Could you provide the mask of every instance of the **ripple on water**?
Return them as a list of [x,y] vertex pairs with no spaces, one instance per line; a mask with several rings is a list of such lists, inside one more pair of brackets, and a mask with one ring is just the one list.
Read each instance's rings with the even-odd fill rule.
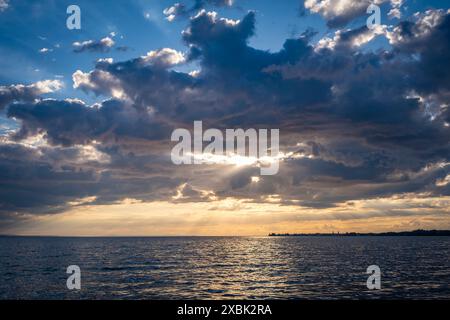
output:
[[[271,238],[267,237],[251,238],[229,237],[181,238],[43,238],[1,237],[0,242],[0,298],[43,299],[264,299],[314,299],[379,298],[450,299],[450,239],[443,237],[398,237],[394,240],[388,237],[359,237],[355,238],[311,237]],[[66,289],[66,267],[72,264],[79,265],[82,271],[82,290],[74,292]],[[375,292],[366,289],[366,267],[372,264],[379,265],[382,271],[382,290]]]

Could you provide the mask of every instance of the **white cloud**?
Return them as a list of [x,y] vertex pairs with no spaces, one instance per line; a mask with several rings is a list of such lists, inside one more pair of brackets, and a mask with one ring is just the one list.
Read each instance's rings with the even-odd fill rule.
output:
[[442,179],[438,179],[435,184],[437,185],[435,186],[441,187],[445,186],[449,184],[450,184],[450,174],[448,175]]
[[97,60],[97,64],[100,63],[112,64],[114,62],[113,58],[101,58]]
[[43,94],[50,93],[57,91],[63,88],[63,82],[59,80],[44,80],[42,81],[36,82],[36,83],[31,86],[33,86],[38,90],[39,94]]
[[109,37],[105,37],[98,41],[90,40],[85,41],[81,42],[75,42],[72,44],[75,52],[91,51],[92,52],[96,51],[101,52],[107,51],[112,47],[113,47],[115,43],[113,39]]
[[361,15],[365,15],[368,7],[370,4],[379,5],[390,2],[391,8],[389,14],[390,18],[394,17],[401,18],[400,8],[403,4],[404,0],[305,0],[304,7],[313,13],[319,14],[327,20],[334,26],[342,26]]
[[0,0],[0,12],[2,12],[6,10],[9,6],[9,4],[8,0]]
[[342,30],[337,30],[332,38],[328,37],[324,37],[317,42],[315,46],[315,52],[325,48],[332,50],[334,50],[337,46],[342,45],[349,46],[353,48],[361,46],[371,41],[375,38],[380,35],[385,35],[387,32],[387,26],[383,25],[377,25],[372,29],[367,29],[360,33],[348,38],[344,40],[343,35],[351,30],[344,31]]
[[304,4],[305,8],[311,11],[311,12],[319,14],[329,21],[337,20],[341,20],[339,24],[343,25],[360,15],[366,13],[367,7],[371,4],[379,5],[383,3],[389,1],[387,0],[318,0],[305,0]]
[[148,62],[154,65],[164,67],[171,67],[185,62],[186,59],[183,53],[170,48],[162,48],[162,49],[151,51],[147,53],[147,55],[140,57],[144,62]]
[[404,0],[391,0],[391,9],[388,13],[388,17],[392,19],[393,18],[401,19],[401,13],[400,8],[403,4]]
[[401,13],[399,9],[400,8],[392,8],[388,13],[388,15],[391,19],[394,18],[400,19],[401,17]]
[[51,52],[54,50],[52,49],[47,48],[43,48],[38,51],[41,53],[46,53]]
[[194,78],[199,76],[201,72],[200,70],[192,70],[194,71],[190,71],[188,74],[192,77],[194,77]]
[[163,10],[163,13],[168,21],[171,22],[178,16],[184,15],[187,13],[184,5],[179,3],[175,3],[175,4]]

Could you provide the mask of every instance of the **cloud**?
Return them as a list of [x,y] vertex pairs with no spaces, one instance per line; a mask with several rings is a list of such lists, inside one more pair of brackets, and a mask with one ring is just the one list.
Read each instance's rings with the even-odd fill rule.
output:
[[442,24],[448,15],[448,11],[440,9],[436,10],[428,10],[423,13],[417,13],[414,15],[415,21],[404,21],[394,28],[393,31],[388,33],[387,36],[391,45],[396,46],[408,47],[417,46],[427,42],[428,38],[435,32],[438,25]]
[[450,174],[441,179],[436,180],[436,186],[441,187],[448,186],[446,185],[450,184]]
[[[314,34],[307,32],[296,38],[286,40],[279,51],[271,52],[251,47],[250,40],[256,31],[256,12],[248,12],[239,20],[227,19],[214,12],[200,10],[189,22],[181,36],[187,53],[168,48],[152,49],[148,54],[125,61],[99,59],[91,70],[76,70],[73,75],[74,88],[103,97],[104,101],[90,105],[78,100],[36,99],[44,90],[35,84],[33,94],[16,93],[14,86],[1,88],[2,105],[10,104],[7,115],[18,121],[20,128],[12,135],[3,159],[6,173],[17,173],[17,179],[5,186],[3,195],[9,210],[40,212],[54,208],[63,208],[86,197],[97,197],[91,205],[113,203],[129,197],[145,201],[203,202],[233,198],[241,205],[274,203],[288,207],[336,210],[348,202],[393,197],[406,194],[434,197],[449,196],[450,186],[446,183],[450,168],[449,129],[450,82],[446,73],[449,57],[449,13],[442,10],[427,11],[391,28],[385,27],[372,31],[364,27],[336,31],[328,40],[314,43]],[[255,163],[244,166],[214,163],[204,167],[171,165],[169,135],[174,128],[191,128],[193,120],[204,120],[205,128],[280,128],[280,151],[291,156],[283,157],[279,174],[253,181],[259,169]],[[41,180],[39,175],[52,182],[40,203],[36,196],[30,198],[26,207],[22,206],[18,197],[8,200],[12,193],[32,196]],[[379,51],[363,48],[376,37],[387,37],[392,46]],[[68,155],[72,152],[79,156],[83,152],[92,154],[90,162],[73,163]],[[198,70],[194,75],[172,67],[193,62]],[[47,146],[24,146],[25,141],[41,136]],[[20,181],[36,179],[36,184],[24,190]],[[19,168],[13,159],[21,158],[13,152],[25,154]],[[58,186],[57,196],[52,195],[51,186]],[[347,212],[341,218],[350,218],[357,214]],[[403,210],[401,215],[416,214],[411,210]]]
[[181,52],[168,48],[161,49],[148,52],[145,56],[141,57],[142,60],[147,63],[164,68],[168,68],[185,62],[186,60],[185,56]]
[[356,29],[344,30],[337,30],[334,34],[333,38],[326,37],[319,40],[315,46],[315,50],[328,49],[333,50],[348,47],[360,47],[368,43],[378,36],[387,34],[387,27],[383,25],[377,25],[373,29],[369,29],[365,26]]
[[39,52],[44,54],[50,52],[54,51],[52,50],[54,49],[45,48],[43,48],[39,50]]
[[2,12],[6,10],[9,6],[9,1],[7,0],[0,0],[0,12]]
[[80,53],[88,51],[89,52],[107,52],[115,45],[115,41],[110,37],[106,37],[96,41],[98,40],[89,40],[81,42],[74,42],[73,45],[73,51],[77,53]]
[[[56,147],[43,143],[39,145],[22,142],[3,141],[0,147],[0,178],[3,184],[0,190],[1,203],[0,210],[2,217],[0,228],[5,227],[5,216],[12,212],[32,214],[54,214],[64,212],[69,209],[82,204],[82,200],[87,201],[92,205],[122,201],[124,194],[130,194],[133,198],[149,201],[171,196],[175,187],[181,182],[172,180],[157,173],[147,171],[145,175],[132,175],[133,167],[129,161],[126,171],[116,166],[115,162],[118,155],[111,157],[107,152],[99,150],[99,146],[86,146]],[[16,213],[12,220],[20,220],[23,216]]]
[[442,95],[449,91],[450,83],[450,76],[444,71],[449,65],[450,54],[449,50],[450,46],[450,42],[448,38],[450,35],[450,10],[437,9],[415,14],[415,20],[411,21],[404,21],[398,24],[387,36],[392,46],[399,52],[407,56],[421,57],[408,65],[409,72],[414,73],[414,78],[416,89],[426,93],[437,92]]
[[177,18],[178,17],[183,17],[188,15],[189,14],[188,11],[184,5],[180,3],[176,3],[171,6],[163,10],[163,13],[168,21],[171,22]]
[[4,86],[0,86],[0,110],[4,109],[7,105],[13,102],[18,101],[32,101],[37,98],[41,95],[54,92],[59,90],[63,87],[63,83],[59,80],[44,80],[28,85],[18,84],[14,85]]
[[231,7],[235,1],[232,0],[195,0],[194,4],[191,8],[187,8],[184,4],[176,3],[169,7],[168,7],[162,11],[168,21],[171,22],[178,18],[187,18],[188,16],[193,14],[200,10],[209,5],[219,7]]
[[400,8],[403,4],[403,0],[374,0],[376,1],[368,0],[304,0],[304,8],[315,14],[319,14],[327,21],[327,25],[332,28],[343,27],[356,18],[367,14],[366,11],[370,4],[379,5],[386,3],[390,3],[392,9],[390,10],[389,15],[392,17],[400,17]]
[[93,141],[107,141],[112,139],[131,137],[150,140],[163,138],[164,134],[169,134],[164,130],[164,125],[156,123],[148,111],[135,108],[122,101],[116,100],[107,100],[89,107],[78,100],[69,100],[59,101],[51,99],[45,99],[34,103],[18,103],[11,105],[8,111],[8,116],[22,121],[22,128],[14,134],[16,139],[33,136],[43,133],[50,143],[64,146],[81,145],[89,144]]
[[395,18],[400,19],[402,15],[401,12],[401,7],[404,3],[404,0],[390,0],[392,8],[389,10],[388,15],[389,18]]
[[[102,70],[93,71],[88,73],[84,73],[80,70],[77,70],[72,76],[73,81],[74,85],[72,86],[76,89],[79,88],[87,92],[90,91],[94,92],[97,94],[108,92],[112,96],[116,98],[121,98],[125,96],[121,88],[120,81],[113,77],[108,73]],[[106,61],[99,61],[98,64],[110,63]]]

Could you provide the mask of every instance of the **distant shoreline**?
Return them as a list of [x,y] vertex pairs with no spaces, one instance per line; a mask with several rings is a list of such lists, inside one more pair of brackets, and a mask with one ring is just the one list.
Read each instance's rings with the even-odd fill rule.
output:
[[[0,238],[81,238],[118,238],[116,239],[125,238],[229,238],[244,237],[242,238],[251,237],[265,237],[262,235],[106,235],[81,235],[77,236],[73,235],[24,235],[4,234],[0,234]],[[345,237],[370,236],[450,236],[450,230],[415,230],[413,231],[392,232],[372,233],[362,233],[350,232],[342,233],[338,232],[334,233],[271,233],[265,236],[272,237],[294,237],[307,236],[309,237],[314,236]]]
[[353,232],[341,233],[284,233],[271,233],[267,236],[271,237],[275,237],[310,236],[327,236],[346,237],[369,236],[450,236],[450,230],[415,230],[413,231],[393,232],[371,233],[357,233]]

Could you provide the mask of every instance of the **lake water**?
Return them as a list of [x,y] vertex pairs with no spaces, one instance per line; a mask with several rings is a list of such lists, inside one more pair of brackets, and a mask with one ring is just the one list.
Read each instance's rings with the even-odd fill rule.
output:
[[[450,237],[247,237],[186,237],[164,238],[62,238],[40,237],[0,237],[0,299],[7,299],[339,299],[440,299],[450,299]],[[71,291],[66,288],[66,268],[70,265],[78,265],[81,269],[81,291]],[[368,290],[366,286],[367,275],[366,270],[369,265],[378,265],[381,269],[381,290]]]

